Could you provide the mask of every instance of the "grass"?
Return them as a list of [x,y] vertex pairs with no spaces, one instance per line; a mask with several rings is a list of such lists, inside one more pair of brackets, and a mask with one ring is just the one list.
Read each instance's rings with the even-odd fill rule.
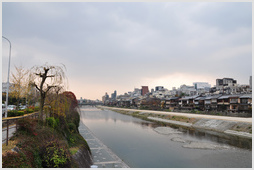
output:
[[6,147],[6,143],[2,144],[2,154],[4,154],[14,148],[18,142],[17,140],[10,140],[9,139],[8,144]]
[[77,153],[79,149],[79,147],[72,147],[70,148],[69,148],[71,155],[73,155]]
[[252,133],[252,125],[242,124],[238,125],[240,124],[234,126],[229,130],[236,130],[234,131],[245,132],[253,134]]

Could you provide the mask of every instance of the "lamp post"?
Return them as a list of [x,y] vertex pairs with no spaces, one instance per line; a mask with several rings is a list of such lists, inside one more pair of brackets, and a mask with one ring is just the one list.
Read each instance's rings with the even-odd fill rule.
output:
[[11,43],[6,37],[2,36],[2,38],[6,39],[9,43],[10,44],[9,55],[9,59],[8,70],[7,85],[6,99],[5,106],[5,117],[7,117],[7,112],[8,100],[9,86],[9,80],[10,66],[11,52]]

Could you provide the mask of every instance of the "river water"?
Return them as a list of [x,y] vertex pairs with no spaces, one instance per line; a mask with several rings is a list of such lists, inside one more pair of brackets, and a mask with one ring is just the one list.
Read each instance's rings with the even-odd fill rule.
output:
[[[142,120],[128,115],[124,115],[110,110],[101,110],[94,107],[85,107],[81,107],[81,120],[96,136],[99,139],[106,145],[131,168],[225,168],[252,168],[252,151],[249,149],[243,149],[213,140],[205,135],[194,135],[188,131],[179,129],[174,129],[167,127],[162,128],[158,125],[152,122]],[[168,131],[167,130],[173,131],[175,133],[167,133]],[[161,131],[165,129],[166,131]]]

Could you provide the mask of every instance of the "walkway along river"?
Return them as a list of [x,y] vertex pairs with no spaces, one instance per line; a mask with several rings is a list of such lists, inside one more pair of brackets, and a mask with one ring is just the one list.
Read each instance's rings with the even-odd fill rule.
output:
[[230,145],[228,145],[226,141],[204,133],[195,132],[179,128],[163,127],[155,123],[149,121],[145,121],[131,116],[125,115],[108,110],[101,110],[94,107],[81,107],[81,122],[85,124],[93,133],[101,141],[131,168],[211,168],[233,168],[231,167],[239,168],[252,167],[252,151],[249,149],[243,149]]

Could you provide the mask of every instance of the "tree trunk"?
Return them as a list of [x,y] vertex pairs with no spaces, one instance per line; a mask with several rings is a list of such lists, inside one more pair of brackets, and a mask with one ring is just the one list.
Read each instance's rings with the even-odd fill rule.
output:
[[42,122],[43,120],[43,114],[44,102],[45,98],[43,97],[41,97],[40,104],[40,110],[39,117]]

